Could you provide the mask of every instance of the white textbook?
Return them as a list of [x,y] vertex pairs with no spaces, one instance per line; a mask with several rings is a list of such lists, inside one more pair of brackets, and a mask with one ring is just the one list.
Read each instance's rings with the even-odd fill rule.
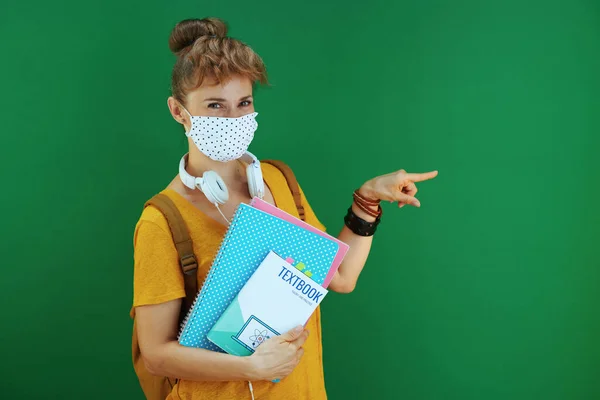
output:
[[328,292],[325,288],[315,282],[308,276],[275,253],[271,251],[246,283],[209,332],[207,337],[213,343],[228,353],[240,356],[251,355],[259,345],[272,336],[281,334],[299,325],[305,325],[308,320]]

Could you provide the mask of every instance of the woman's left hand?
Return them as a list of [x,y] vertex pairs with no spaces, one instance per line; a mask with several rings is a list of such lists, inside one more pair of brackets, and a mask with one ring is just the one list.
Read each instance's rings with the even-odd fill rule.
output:
[[418,190],[414,182],[420,182],[432,179],[438,175],[438,171],[433,171],[425,173],[409,173],[402,169],[401,170],[374,178],[368,181],[359,189],[359,193],[363,196],[370,199],[383,201],[398,202],[398,207],[400,208],[407,204],[420,208],[420,202],[415,196]]

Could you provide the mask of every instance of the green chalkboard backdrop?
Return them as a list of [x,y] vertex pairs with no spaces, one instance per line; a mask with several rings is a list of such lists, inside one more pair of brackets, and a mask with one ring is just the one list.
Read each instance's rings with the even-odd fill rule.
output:
[[349,295],[332,294],[323,305],[324,363],[330,399],[487,399],[600,399],[600,160],[600,3],[594,0],[544,1],[246,1],[71,1],[4,1],[0,7],[0,90],[2,221],[0,296],[2,300],[0,398],[142,399],[130,359],[133,228],[144,202],[173,178],[186,143],[181,127],[172,120],[166,105],[173,61],[167,42],[171,28],[182,18],[216,16],[230,23],[230,34],[248,43],[265,59],[272,85],[256,91],[259,128],[250,150],[262,158],[281,158],[293,167],[312,205],[330,233],[338,234],[353,190],[370,177],[402,168],[415,173],[438,169],[437,179],[420,184],[421,209],[387,207],[358,288]]

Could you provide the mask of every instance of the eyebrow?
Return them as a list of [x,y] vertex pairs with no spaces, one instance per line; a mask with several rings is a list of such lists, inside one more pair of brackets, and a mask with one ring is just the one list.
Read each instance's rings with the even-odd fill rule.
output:
[[[223,98],[208,98],[204,99],[205,103],[207,101],[215,101],[226,102],[227,100]],[[249,95],[240,99],[240,101],[243,101],[253,97],[250,95]]]

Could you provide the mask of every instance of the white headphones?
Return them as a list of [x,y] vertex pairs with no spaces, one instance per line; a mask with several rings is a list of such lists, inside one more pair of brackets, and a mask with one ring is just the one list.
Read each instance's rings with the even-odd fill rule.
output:
[[[227,187],[221,177],[214,171],[207,171],[200,177],[195,177],[189,174],[186,170],[186,166],[189,152],[182,157],[179,166],[179,175],[184,185],[191,189],[198,189],[202,191],[208,200],[216,206],[224,204],[228,201],[229,195]],[[247,152],[239,159],[248,163],[246,171],[250,196],[255,197],[263,198],[265,193],[263,178],[259,160],[249,152]]]

